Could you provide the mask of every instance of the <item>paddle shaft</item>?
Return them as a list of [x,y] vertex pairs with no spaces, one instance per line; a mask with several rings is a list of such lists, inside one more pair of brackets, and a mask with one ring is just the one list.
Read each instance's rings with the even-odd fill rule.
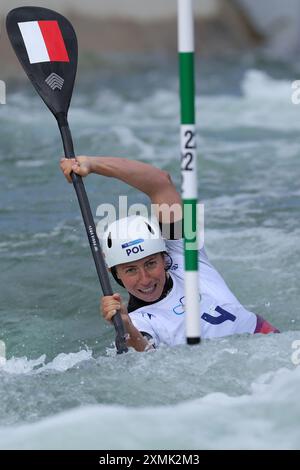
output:
[[[78,200],[85,226],[96,269],[98,277],[103,293],[103,295],[108,296],[113,294],[108,275],[105,263],[103,258],[99,241],[89,202],[81,176],[72,173],[71,176],[73,184]],[[72,137],[66,116],[64,113],[60,113],[56,116],[63,143],[65,158],[74,158],[75,156]],[[119,311],[112,319],[116,332],[116,344],[118,355],[128,350],[126,345],[124,325]]]

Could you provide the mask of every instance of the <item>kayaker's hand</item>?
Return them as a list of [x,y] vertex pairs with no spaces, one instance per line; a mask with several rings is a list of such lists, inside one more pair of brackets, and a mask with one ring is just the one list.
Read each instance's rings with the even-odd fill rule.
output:
[[141,352],[143,351],[154,350],[152,343],[149,342],[133,324],[128,314],[127,308],[122,302],[120,294],[116,293],[111,296],[103,296],[101,300],[101,306],[100,310],[105,320],[111,322],[113,317],[119,309],[122,319],[127,335],[126,339],[126,343],[128,347],[133,347],[137,351]]
[[124,322],[128,322],[129,320],[128,312],[126,307],[123,303],[120,294],[116,293],[111,296],[103,296],[101,299],[101,303],[100,310],[102,314],[102,315],[106,321],[111,322],[113,317],[117,312],[117,310],[120,310],[121,315]]
[[62,158],[60,161],[60,167],[66,178],[71,184],[72,180],[70,175],[72,171],[78,175],[84,177],[88,175],[88,174],[92,172],[91,163],[91,157],[81,156],[76,156],[78,157],[72,159]]

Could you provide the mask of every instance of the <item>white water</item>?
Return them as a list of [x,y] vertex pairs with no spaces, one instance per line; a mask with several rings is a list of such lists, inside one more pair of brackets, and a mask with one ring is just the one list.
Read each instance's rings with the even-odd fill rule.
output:
[[[198,399],[188,400],[171,406],[145,407],[134,407],[107,405],[84,406],[43,419],[37,423],[6,428],[0,431],[1,449],[172,449],[299,449],[300,435],[299,423],[300,409],[298,397],[300,382],[300,367],[290,370],[284,367],[276,370],[261,374],[250,384],[249,393],[233,396],[223,393],[209,393]],[[76,355],[61,355],[39,370],[54,369],[59,372],[66,371],[80,361],[89,359],[90,353],[82,351]],[[6,370],[10,373],[19,373],[23,361],[23,373],[36,370],[36,366],[44,362],[44,357],[36,361],[10,360]],[[223,350],[223,354],[233,357],[244,353],[238,348],[230,347]],[[178,370],[178,380],[183,382],[184,378]],[[144,383],[144,393],[147,394],[147,387]],[[252,365],[255,358],[251,357]]]

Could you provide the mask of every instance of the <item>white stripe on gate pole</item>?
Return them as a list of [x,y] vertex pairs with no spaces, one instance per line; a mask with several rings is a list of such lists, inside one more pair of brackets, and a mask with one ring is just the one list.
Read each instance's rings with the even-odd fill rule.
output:
[[195,125],[194,45],[193,0],[178,0],[178,41],[179,63],[180,87],[181,121],[181,158],[182,192],[184,223],[185,280],[185,301],[186,323],[186,336],[188,344],[196,344],[200,342],[200,302],[198,274],[197,199],[197,171]]

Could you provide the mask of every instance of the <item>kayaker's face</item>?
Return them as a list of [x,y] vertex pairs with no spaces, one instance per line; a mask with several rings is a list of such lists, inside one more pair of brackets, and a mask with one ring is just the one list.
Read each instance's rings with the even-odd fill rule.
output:
[[140,299],[147,302],[155,302],[161,295],[164,287],[166,276],[164,258],[161,252],[150,256],[149,256],[137,261],[121,264],[117,266],[117,276],[123,283],[128,292]]

